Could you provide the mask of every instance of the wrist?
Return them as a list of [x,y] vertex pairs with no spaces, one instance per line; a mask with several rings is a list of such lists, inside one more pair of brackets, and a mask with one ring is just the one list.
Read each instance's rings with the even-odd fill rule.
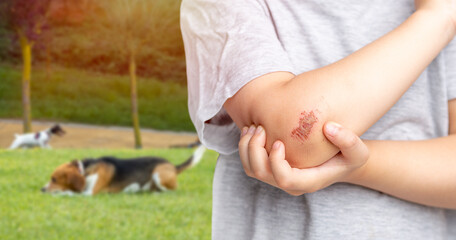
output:
[[364,144],[368,147],[369,151],[369,156],[366,162],[351,172],[345,177],[343,182],[359,185],[363,185],[368,175],[370,162],[372,161],[373,156],[375,156],[375,150],[373,146],[373,141],[367,140],[363,140]]
[[417,11],[411,15],[417,18],[423,18],[426,23],[434,26],[435,27],[441,27],[443,30],[443,35],[439,37],[447,38],[449,43],[456,33],[456,22],[452,13],[453,9],[443,8],[425,8],[417,10]]

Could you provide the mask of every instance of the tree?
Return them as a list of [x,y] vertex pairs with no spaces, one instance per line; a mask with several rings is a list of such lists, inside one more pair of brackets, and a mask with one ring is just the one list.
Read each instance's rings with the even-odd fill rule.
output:
[[49,6],[50,0],[9,0],[9,9],[8,20],[15,31],[19,40],[21,48],[23,64],[22,83],[22,95],[23,115],[24,127],[23,125],[24,132],[31,132],[31,112],[30,89],[32,58],[32,50],[35,43],[46,26],[46,17]]
[[172,25],[179,16],[177,14],[171,15],[172,11],[163,11],[163,9],[174,7],[172,4],[180,4],[180,1],[158,0],[104,0],[98,1],[104,12],[104,17],[100,22],[100,31],[105,31],[106,41],[116,45],[121,55],[128,58],[129,66],[131,105],[131,110],[135,141],[135,148],[142,148],[139,121],[136,70],[136,54],[144,44],[149,44],[160,38],[163,32]]

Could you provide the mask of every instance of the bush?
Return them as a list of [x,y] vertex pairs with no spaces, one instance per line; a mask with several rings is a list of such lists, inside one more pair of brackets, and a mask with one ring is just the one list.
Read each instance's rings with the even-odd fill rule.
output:
[[[44,69],[36,66],[32,72],[33,80],[31,84],[32,114],[33,119],[76,122],[105,125],[131,126],[130,89],[128,76],[122,76],[92,72],[53,66],[53,74],[48,79]],[[141,127],[165,130],[188,131],[194,131],[187,109],[187,88],[177,83],[164,83],[154,78],[138,78],[138,98]],[[21,98],[21,70],[8,64],[0,64],[0,118],[18,118],[22,117]]]

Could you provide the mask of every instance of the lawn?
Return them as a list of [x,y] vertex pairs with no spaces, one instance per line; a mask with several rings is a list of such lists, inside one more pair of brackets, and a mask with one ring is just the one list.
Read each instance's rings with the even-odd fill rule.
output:
[[210,239],[211,229],[211,203],[212,179],[217,153],[208,150],[199,165],[179,175],[179,186],[177,191],[160,193],[128,194],[101,194],[93,197],[75,196],[71,197],[42,194],[39,190],[47,181],[54,168],[60,164],[75,159],[108,155],[122,157],[147,156],[151,155],[164,157],[176,164],[181,162],[191,155],[191,150],[187,149],[125,150],[51,150],[34,149],[12,151],[0,150],[0,240],[11,239],[118,239]]
[[[103,125],[131,126],[130,89],[130,81],[128,76],[105,74],[78,69],[67,68],[59,66],[53,66],[51,75],[47,76],[45,68],[35,65],[32,72],[31,89],[31,96],[32,116],[33,120],[49,120],[63,122],[73,122]],[[194,131],[187,109],[187,89],[185,85],[172,82],[164,82],[154,78],[140,78],[138,80],[138,103],[141,127],[165,130],[188,131]],[[0,63],[0,118],[21,118],[22,114],[21,95],[21,68],[7,63]]]

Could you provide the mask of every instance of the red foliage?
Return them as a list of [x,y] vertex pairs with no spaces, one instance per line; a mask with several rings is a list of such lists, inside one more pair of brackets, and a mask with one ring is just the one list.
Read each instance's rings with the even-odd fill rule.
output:
[[49,6],[50,0],[10,0],[10,12],[9,19],[10,23],[15,29],[19,31],[27,37],[27,39],[34,41],[39,37],[40,33],[48,27],[47,22],[47,14]]

